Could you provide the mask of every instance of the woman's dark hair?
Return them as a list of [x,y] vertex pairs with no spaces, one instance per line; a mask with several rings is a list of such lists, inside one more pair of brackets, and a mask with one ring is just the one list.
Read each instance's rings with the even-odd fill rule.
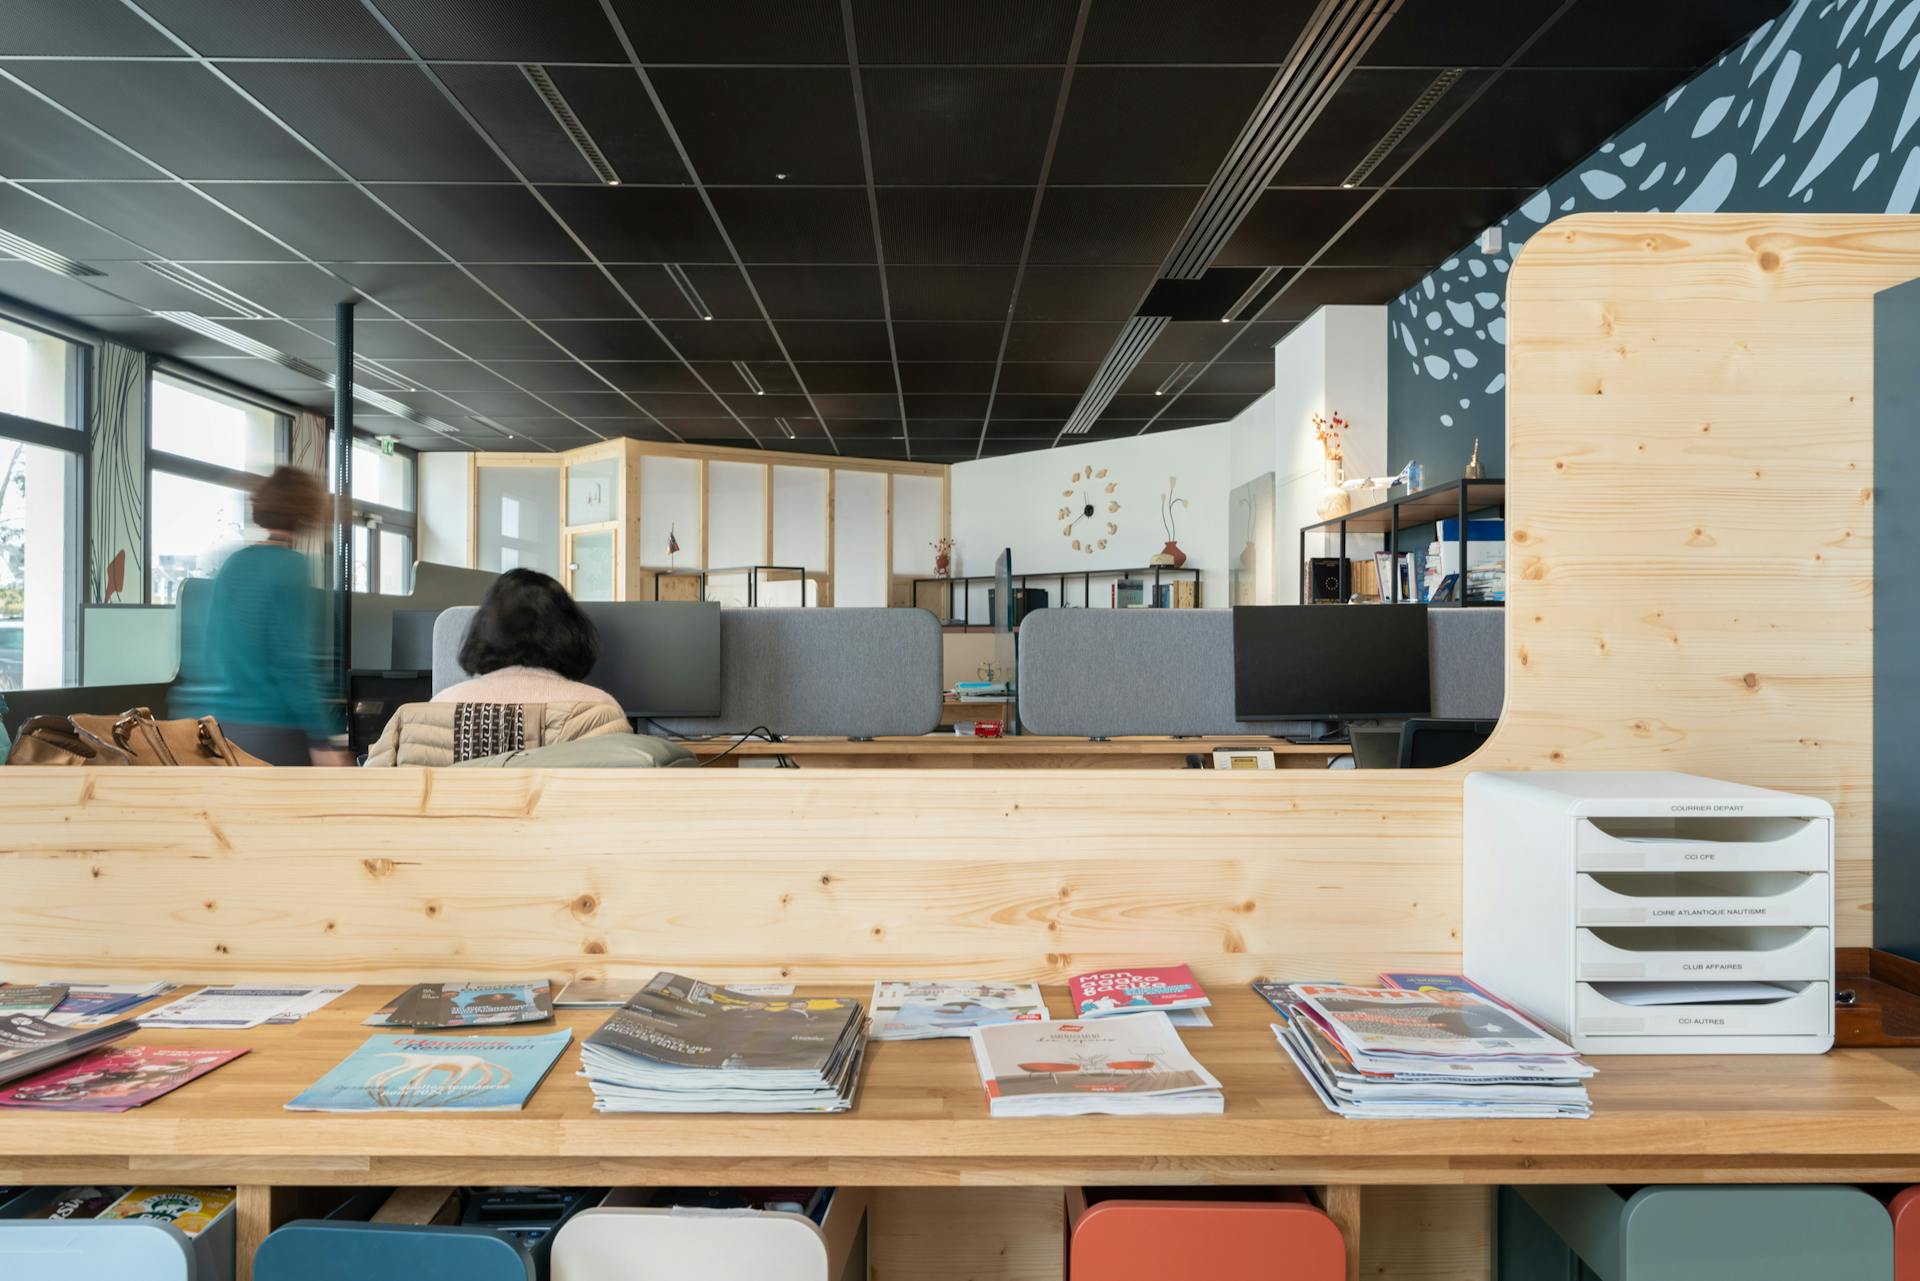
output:
[[570,680],[583,681],[594,668],[600,652],[596,628],[559,582],[546,574],[527,568],[514,568],[500,575],[486,592],[463,639],[458,656],[459,666],[472,675],[483,675],[506,667],[521,666],[551,670]]

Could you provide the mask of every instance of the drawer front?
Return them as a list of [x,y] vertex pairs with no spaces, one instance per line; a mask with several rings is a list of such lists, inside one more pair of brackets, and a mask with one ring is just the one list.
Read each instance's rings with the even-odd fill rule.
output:
[[1825,980],[1831,978],[1833,958],[1829,929],[1809,928],[1798,940],[1767,950],[1674,950],[1640,951],[1615,946],[1584,929],[1576,932],[1576,979],[1584,980],[1705,981],[1719,979],[1758,981]]
[[1830,872],[1830,824],[1824,819],[1808,820],[1795,832],[1774,840],[1739,841],[1628,839],[1610,835],[1588,819],[1576,820],[1576,869],[1583,871],[1783,871]]
[[1584,873],[1576,877],[1576,926],[1662,925],[1667,926],[1830,926],[1831,912],[1830,878],[1824,874],[1807,875],[1799,885],[1772,895],[1691,895],[1673,897],[1632,895],[1615,892]]
[[1830,986],[1818,981],[1792,997],[1776,1002],[1678,1005],[1674,1006],[1628,1006],[1611,1000],[1584,982],[1576,985],[1576,1027],[1581,1036],[1674,1036],[1678,1037],[1823,1035],[1828,1032],[1832,1013]]

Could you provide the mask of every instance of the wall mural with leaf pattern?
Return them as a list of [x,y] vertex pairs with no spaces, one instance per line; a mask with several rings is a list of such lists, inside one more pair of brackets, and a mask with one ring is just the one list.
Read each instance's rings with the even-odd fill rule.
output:
[[1394,464],[1419,459],[1430,483],[1457,477],[1477,437],[1491,476],[1504,455],[1506,272],[1527,238],[1555,218],[1584,211],[1715,212],[1913,212],[1920,201],[1920,0],[1797,0],[1501,221],[1504,243],[1496,254],[1468,246],[1398,298],[1389,308],[1389,451]]

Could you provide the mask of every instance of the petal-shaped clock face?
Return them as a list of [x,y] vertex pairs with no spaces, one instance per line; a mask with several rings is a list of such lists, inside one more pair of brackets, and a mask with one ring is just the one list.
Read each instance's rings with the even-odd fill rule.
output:
[[1070,474],[1067,487],[1061,491],[1062,504],[1057,508],[1055,519],[1062,522],[1062,535],[1072,550],[1089,555],[1108,546],[1108,539],[1098,537],[1099,526],[1104,525],[1108,537],[1118,534],[1118,523],[1111,518],[1121,509],[1115,496],[1119,481],[1109,478],[1109,469],[1089,465]]

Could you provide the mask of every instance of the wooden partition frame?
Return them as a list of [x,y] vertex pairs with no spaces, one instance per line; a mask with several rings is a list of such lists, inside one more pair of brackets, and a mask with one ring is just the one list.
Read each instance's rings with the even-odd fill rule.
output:
[[1424,772],[965,773],[886,771],[0,771],[0,970],[10,978],[160,975],[182,980],[306,975],[365,980],[674,966],[701,976],[863,981],[882,973],[1058,979],[1090,965],[1179,958],[1221,987],[1265,975],[1365,977],[1384,969],[1450,968],[1459,954],[1461,779],[1468,769],[1679,769],[1820,795],[1837,810],[1839,944],[1868,943],[1870,894],[1873,292],[1920,275],[1920,217],[1579,215],[1541,230],[1518,257],[1509,286],[1507,713],[1490,744],[1463,766]]

